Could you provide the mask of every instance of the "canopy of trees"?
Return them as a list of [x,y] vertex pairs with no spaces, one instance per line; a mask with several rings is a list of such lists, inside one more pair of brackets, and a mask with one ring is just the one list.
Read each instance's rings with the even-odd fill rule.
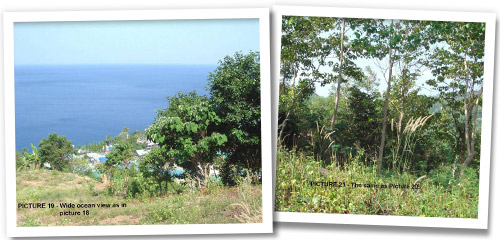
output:
[[[416,21],[284,16],[282,21],[280,98],[279,107],[279,130],[280,146],[290,149],[298,148],[304,151],[312,150],[317,160],[327,163],[334,162],[341,164],[362,149],[367,165],[376,164],[378,172],[393,169],[425,173],[441,164],[450,164],[461,170],[457,176],[468,166],[479,164],[478,145],[480,122],[484,60],[485,23]],[[326,98],[314,95],[316,87],[332,83],[331,95]],[[380,83],[384,83],[385,89],[379,89]]]
[[[279,93],[278,132],[278,150],[276,169],[275,210],[280,211],[301,212],[337,213],[474,218],[478,216],[481,115],[483,97],[485,30],[485,22],[436,22],[424,21],[287,16],[282,17]],[[395,183],[417,187],[411,190],[392,189],[387,183]],[[333,187],[313,186],[312,182],[321,182],[326,180],[333,181]],[[330,93],[324,93],[327,85]]]

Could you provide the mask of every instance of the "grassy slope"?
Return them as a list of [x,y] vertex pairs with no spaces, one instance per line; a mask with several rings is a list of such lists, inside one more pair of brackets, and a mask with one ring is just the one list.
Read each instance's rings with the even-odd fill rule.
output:
[[[430,174],[420,182],[421,189],[414,190],[410,189],[395,189],[358,188],[350,186],[352,182],[366,184],[404,184],[411,185],[421,176],[415,176],[408,174],[397,174],[377,176],[375,168],[367,167],[353,160],[344,170],[334,166],[323,167],[311,157],[304,156],[300,153],[288,152],[279,152],[277,166],[276,199],[276,211],[295,212],[314,212],[352,214],[414,216],[467,218],[478,218],[478,178],[474,173],[470,172],[457,180],[451,176],[449,169]],[[346,187],[324,187],[310,186],[310,181],[322,181],[345,182]]]
[[[70,173],[64,173],[42,169],[18,172],[16,180],[17,203],[34,203],[38,202],[53,203],[57,206],[60,203],[108,203],[127,204],[127,208],[90,208],[88,216],[60,216],[61,208],[45,209],[17,209],[17,226],[23,226],[112,225],[161,224],[194,224],[219,223],[262,222],[261,211],[261,186],[243,185],[239,187],[206,189],[200,192],[168,195],[149,199],[142,201],[109,195],[103,184],[93,179]],[[81,211],[85,209],[65,209],[75,211]]]

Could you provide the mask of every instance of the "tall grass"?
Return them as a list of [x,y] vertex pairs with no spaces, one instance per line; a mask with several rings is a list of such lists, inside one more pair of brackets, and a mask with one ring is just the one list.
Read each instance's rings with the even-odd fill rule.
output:
[[[381,175],[377,175],[376,168],[366,166],[359,160],[363,157],[360,154],[350,159],[342,169],[333,163],[327,166],[322,166],[321,162],[317,161],[313,157],[302,152],[282,150],[278,152],[277,161],[276,199],[275,206],[276,211],[353,214],[440,217],[467,218],[478,218],[478,176],[472,171],[468,171],[462,178],[453,180],[451,176],[444,174],[450,172],[446,166],[439,170],[433,172],[428,176],[417,181],[420,176],[415,176],[406,172],[398,173],[385,172]],[[394,184],[409,185],[410,189],[390,188],[358,187],[353,187],[352,183],[360,184],[385,185]],[[318,186],[311,186],[310,181],[325,182],[336,182],[337,186],[326,187]],[[419,189],[411,189],[415,182]]]
[[[418,140],[419,135],[418,134],[421,129],[425,124],[433,115],[427,115],[429,116],[419,117],[415,119],[411,118],[407,123],[401,135],[392,148],[392,169],[399,170],[400,172],[409,170],[412,159],[414,154],[414,150]],[[391,121],[391,131],[397,131],[401,130],[402,126],[398,126],[395,130]]]
[[231,205],[237,209],[241,209],[241,213],[237,214],[234,216],[239,222],[244,223],[258,223],[262,222],[262,213],[261,209],[262,203],[262,198],[254,198],[252,192],[253,187],[252,182],[259,178],[257,173],[250,174],[250,173],[247,169],[245,177],[239,177],[237,181],[238,181],[238,186],[241,202],[235,203]]

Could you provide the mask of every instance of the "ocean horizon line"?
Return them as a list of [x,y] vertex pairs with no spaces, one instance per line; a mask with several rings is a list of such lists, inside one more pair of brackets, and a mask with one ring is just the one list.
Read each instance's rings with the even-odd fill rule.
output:
[[171,64],[153,65],[124,65],[120,64],[106,65],[75,65],[71,64],[59,65],[46,64],[42,65],[17,65],[15,72],[15,79],[16,149],[29,148],[31,143],[38,143],[52,131],[65,136],[75,144],[83,144],[102,140],[107,134],[120,132],[123,126],[136,130],[143,130],[151,124],[156,116],[155,110],[166,108],[166,97],[175,95],[179,92],[185,92],[195,91],[200,95],[207,95],[206,86],[208,82],[208,74],[216,69],[217,65],[175,65]]
[[218,64],[201,64],[195,63],[197,64],[177,63],[125,63],[92,63],[72,64],[74,63],[69,64],[64,63],[60,64],[14,64],[14,67],[35,66],[132,66],[130,65],[137,66],[218,66]]

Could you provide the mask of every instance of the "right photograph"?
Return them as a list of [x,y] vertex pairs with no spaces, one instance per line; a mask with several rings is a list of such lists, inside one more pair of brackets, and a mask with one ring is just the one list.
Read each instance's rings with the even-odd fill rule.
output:
[[[275,204],[278,221],[341,223],[442,227],[487,228],[489,166],[493,73],[494,14],[491,22],[491,14],[402,11],[287,7],[277,7],[275,21],[280,23],[279,34],[275,32],[278,49],[279,78],[275,77],[278,99]],[[365,216],[398,216],[395,218],[370,218]]]

